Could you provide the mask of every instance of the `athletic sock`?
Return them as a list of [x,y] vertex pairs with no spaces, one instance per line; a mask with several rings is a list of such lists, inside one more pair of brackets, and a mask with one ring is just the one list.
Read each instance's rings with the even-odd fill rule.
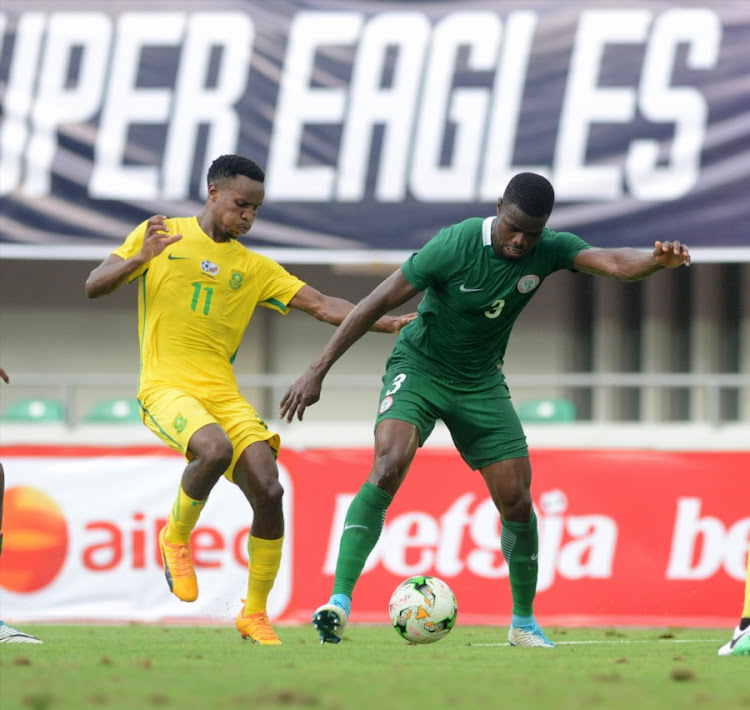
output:
[[517,628],[529,630],[533,629],[537,624],[534,616],[521,616],[514,614],[512,615],[511,626]]
[[509,574],[513,603],[513,614],[522,617],[533,617],[533,602],[535,597],[538,573],[538,536],[536,516],[532,509],[531,520],[527,523],[518,523],[502,519],[501,545],[504,556],[509,568]]
[[342,608],[345,612],[348,618],[351,610],[351,597],[347,595],[343,594],[333,594],[329,600],[329,604],[333,604]]
[[340,544],[333,590],[333,595],[342,594],[351,598],[354,587],[366,562],[368,556],[376,544],[382,531],[386,510],[392,500],[393,496],[367,481],[361,488],[349,506],[340,540]]
[[254,537],[249,534],[247,546],[249,558],[248,566],[249,570],[248,589],[244,611],[245,615],[266,611],[268,597],[274,583],[280,567],[284,536],[275,540],[268,540]]
[[741,616],[740,629],[743,630],[750,626],[750,546],[748,547],[747,566],[744,602],[743,608]]
[[207,500],[199,501],[193,499],[186,494],[180,483],[178,494],[169,516],[165,537],[166,541],[173,544],[189,544],[191,532],[196,525],[205,504]]

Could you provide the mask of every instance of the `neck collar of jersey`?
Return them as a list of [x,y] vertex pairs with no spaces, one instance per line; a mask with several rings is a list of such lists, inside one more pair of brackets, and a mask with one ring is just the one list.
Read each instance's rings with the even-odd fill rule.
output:
[[483,246],[492,246],[492,224],[495,218],[496,217],[489,217],[484,220],[482,227],[482,234]]

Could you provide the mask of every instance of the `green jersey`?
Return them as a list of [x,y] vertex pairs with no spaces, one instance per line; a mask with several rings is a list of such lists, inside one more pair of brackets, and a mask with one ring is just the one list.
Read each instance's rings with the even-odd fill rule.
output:
[[435,376],[472,385],[490,384],[503,377],[501,369],[511,330],[519,314],[536,292],[547,275],[562,269],[573,270],[572,261],[578,253],[591,246],[574,234],[545,229],[534,250],[515,262],[497,255],[491,244],[491,229],[494,217],[472,218],[443,229],[402,265],[402,272],[413,288],[426,292],[418,308],[419,317],[401,331],[391,358],[405,357],[419,364]]

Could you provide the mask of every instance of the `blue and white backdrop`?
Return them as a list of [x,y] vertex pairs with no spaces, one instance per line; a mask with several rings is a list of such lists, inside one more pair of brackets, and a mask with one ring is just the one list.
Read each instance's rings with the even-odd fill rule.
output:
[[681,238],[706,260],[750,261],[750,72],[750,2],[569,1],[354,2],[267,0],[5,0],[0,8],[0,255],[25,258],[83,257],[95,250],[103,255],[150,213],[193,214],[204,201],[206,167],[220,153],[239,152],[255,159],[267,172],[266,203],[246,243],[252,248],[331,262],[414,252],[445,224],[494,212],[497,198],[513,174],[528,169],[548,176],[556,188],[557,204],[550,226],[576,232],[595,245],[648,247],[658,238]]

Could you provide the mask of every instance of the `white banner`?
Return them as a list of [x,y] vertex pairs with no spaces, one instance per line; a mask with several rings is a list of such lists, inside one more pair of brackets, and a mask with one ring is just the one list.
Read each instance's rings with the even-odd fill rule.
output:
[[[97,620],[153,622],[168,619],[204,619],[213,623],[232,622],[241,608],[247,589],[247,538],[253,512],[239,489],[224,479],[216,484],[193,536],[193,553],[199,585],[199,600],[185,604],[171,594],[163,573],[157,536],[171,508],[184,464],[183,459],[173,456],[139,456],[123,454],[115,456],[77,457],[14,457],[4,462],[6,477],[3,554],[0,558],[1,619],[34,621]],[[271,618],[281,615],[289,602],[292,586],[293,495],[291,479],[280,465],[280,477],[285,490],[286,535],[281,569],[270,597],[268,610]]]

